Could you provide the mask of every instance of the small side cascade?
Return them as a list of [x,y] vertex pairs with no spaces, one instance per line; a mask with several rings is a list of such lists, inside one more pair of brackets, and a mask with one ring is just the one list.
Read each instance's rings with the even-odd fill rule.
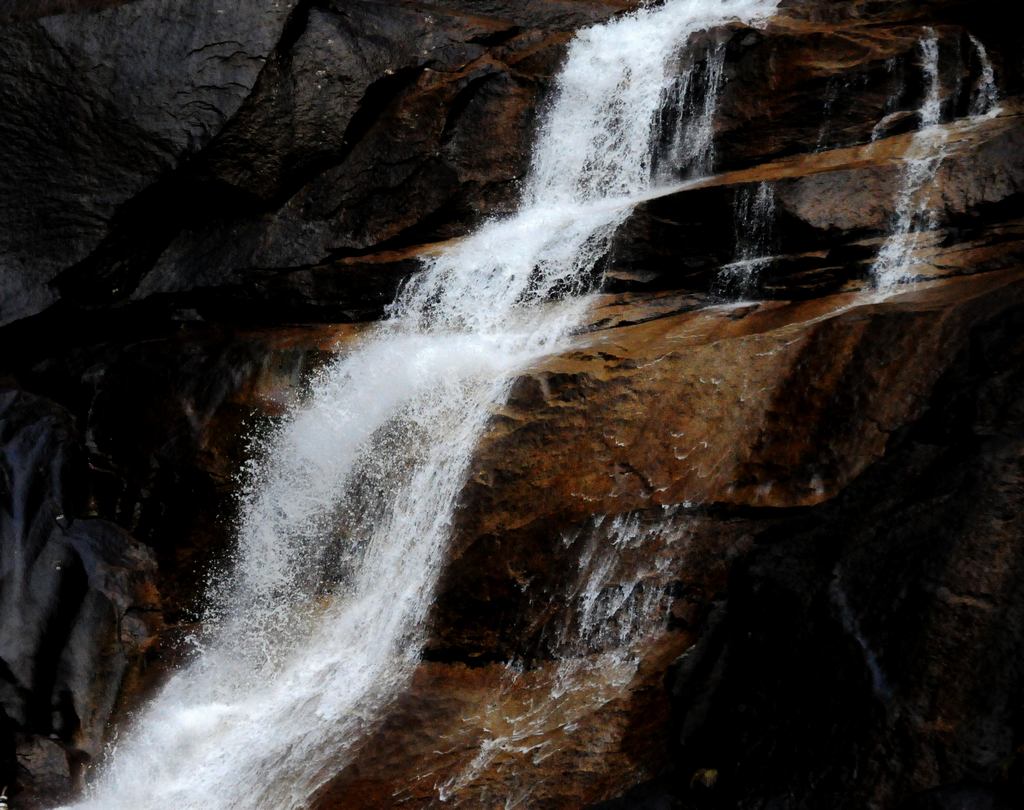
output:
[[[612,517],[598,516],[561,537],[564,548],[577,554],[575,571],[568,571],[564,587],[546,596],[546,613],[550,616],[539,642],[551,664],[539,669],[514,660],[505,667],[496,698],[465,722],[484,731],[475,756],[436,787],[439,800],[454,807],[531,807],[542,790],[536,765],[572,750],[571,739],[597,723],[602,731],[589,736],[592,756],[600,745],[612,753],[621,745],[620,731],[608,719],[609,707],[626,696],[640,666],[643,652],[668,623],[673,563],[688,548],[689,517],[681,507],[672,506],[647,514],[636,513]],[[445,745],[458,745],[457,739],[444,739]],[[545,772],[558,772],[547,765]]]
[[981,68],[980,74],[974,86],[970,108],[970,115],[976,117],[991,117],[1000,113],[999,100],[999,93],[993,65],[990,59],[986,48],[972,33],[969,38],[973,46]]
[[849,144],[850,140],[844,131],[843,122],[843,105],[851,95],[855,95],[859,90],[868,86],[869,74],[861,72],[852,76],[834,76],[829,79],[824,90],[824,100],[822,106],[821,123],[819,127],[815,143],[814,152],[819,153],[844,146]]
[[887,701],[892,698],[892,691],[883,668],[878,654],[872,646],[862,629],[841,582],[841,573],[837,571],[835,577],[830,584],[829,593],[838,615],[839,622],[848,636],[855,640],[862,653],[865,667],[871,677],[872,691],[880,700]]
[[814,152],[821,152],[826,150],[831,127],[833,109],[843,87],[839,79],[833,77],[827,82],[822,112],[822,122],[819,129]]
[[914,135],[906,156],[907,162],[895,208],[894,223],[889,236],[880,250],[871,271],[871,276],[877,288],[884,290],[911,279],[915,253],[924,235],[938,226],[937,215],[931,204],[932,185],[945,155],[947,132],[940,125],[942,110],[943,91],[939,67],[940,50],[938,34],[930,27],[920,45],[922,64],[927,90],[920,112],[920,128]]
[[[940,72],[940,43],[936,30],[928,28],[920,44],[921,59],[926,86],[926,94],[919,113],[920,125],[906,153],[906,162],[890,233],[878,254],[871,270],[871,277],[876,288],[884,291],[912,279],[919,249],[926,245],[929,234],[940,226],[940,213],[934,204],[935,179],[947,153],[949,133],[941,124],[946,100]],[[983,44],[970,34],[982,70],[972,92],[969,111],[972,118],[988,118],[999,114],[998,95],[994,69]]]
[[720,268],[712,284],[712,295],[726,299],[748,298],[755,294],[761,274],[774,260],[776,204],[773,186],[769,183],[763,182],[755,186],[745,186],[736,193],[734,221],[735,245],[735,260]]
[[940,72],[940,46],[937,32],[932,28],[928,28],[926,38],[921,41],[920,46],[922,58],[922,67],[927,87],[925,98],[920,113],[921,118],[920,130],[924,131],[939,124],[941,120],[943,101],[943,90]]
[[714,117],[723,83],[726,47],[724,42],[712,42],[701,52],[692,53],[686,52],[681,60],[683,64],[678,77],[669,91],[664,107],[672,117],[666,126],[668,139],[665,160],[667,164],[661,172],[664,180],[687,179],[708,176],[713,172],[715,160]]

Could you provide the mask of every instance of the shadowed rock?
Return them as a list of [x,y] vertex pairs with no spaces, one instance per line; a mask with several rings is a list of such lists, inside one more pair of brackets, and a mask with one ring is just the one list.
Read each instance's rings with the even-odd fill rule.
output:
[[[158,626],[159,599],[154,584],[155,567],[151,552],[114,524],[90,517],[85,499],[85,458],[68,413],[48,400],[7,389],[0,394],[0,588],[0,688],[8,732],[19,736],[18,756],[24,773],[6,773],[2,780],[11,785],[17,781],[42,795],[58,798],[69,791],[83,761],[97,757],[102,749],[106,727],[128,672],[137,667]],[[28,735],[51,736],[57,742]]]

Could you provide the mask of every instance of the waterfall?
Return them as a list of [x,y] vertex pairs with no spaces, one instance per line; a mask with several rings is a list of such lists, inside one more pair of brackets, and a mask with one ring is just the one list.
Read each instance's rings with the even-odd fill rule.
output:
[[[895,208],[892,228],[871,269],[871,276],[877,289],[885,290],[912,279],[916,255],[927,233],[939,226],[938,213],[933,204],[933,184],[946,154],[948,131],[941,124],[943,100],[939,61],[940,53],[937,32],[929,28],[920,44],[923,71],[927,90],[920,112],[920,127],[913,136],[905,157],[906,163]],[[999,114],[998,97],[993,69],[984,46],[971,35],[981,66],[981,73],[971,101],[970,114],[976,117],[990,117]]]
[[940,125],[942,108],[942,87],[939,66],[939,43],[935,29],[927,29],[927,37],[921,40],[922,67],[926,83],[926,94],[920,112],[920,125],[912,140],[906,155],[907,162],[895,208],[894,224],[874,263],[871,273],[877,288],[887,289],[912,277],[911,267],[922,234],[933,229],[937,224],[931,205],[931,185],[943,160],[947,133]]
[[[645,651],[665,625],[674,570],[671,561],[689,541],[690,522],[685,510],[670,505],[654,515],[631,514],[607,518],[601,515],[562,537],[562,544],[576,551],[576,568],[565,572],[565,586],[546,597],[546,612],[554,618],[546,623],[542,645],[550,654],[553,661],[539,672],[512,661],[505,668],[497,694],[470,722],[484,733],[475,756],[437,787],[440,800],[457,807],[530,807],[539,784],[531,766],[558,755],[575,730],[605,720],[602,709],[627,695]],[[616,752],[622,739],[604,727],[601,734],[590,734],[588,756]],[[526,701],[515,698],[528,693]]]
[[968,35],[977,56],[981,69],[979,77],[974,88],[969,113],[973,116],[989,116],[998,112],[999,93],[996,82],[994,68],[984,45],[973,35]]
[[457,502],[476,442],[518,371],[557,347],[582,318],[597,262],[603,257],[615,230],[650,186],[662,106],[671,97],[680,50],[692,32],[736,20],[752,22],[771,15],[775,0],[674,0],[580,32],[571,43],[541,126],[518,214],[491,222],[434,258],[403,289],[383,322],[313,379],[306,400],[265,437],[246,475],[236,551],[230,569],[211,589],[209,627],[192,661],[169,681],[115,744],[83,806],[109,809],[303,807],[313,792],[344,766],[410,676],[420,654],[423,630]]
[[735,212],[733,219],[735,240],[735,260],[720,268],[712,284],[712,292],[716,297],[733,299],[752,296],[756,291],[760,273],[771,264],[775,225],[775,194],[771,184],[763,182],[754,187],[745,185],[736,193]]
[[666,110],[675,114],[671,121],[668,160],[675,176],[694,178],[708,176],[713,172],[715,155],[714,132],[714,115],[724,79],[725,42],[715,42],[706,47],[702,61],[689,64],[679,75],[674,84]]

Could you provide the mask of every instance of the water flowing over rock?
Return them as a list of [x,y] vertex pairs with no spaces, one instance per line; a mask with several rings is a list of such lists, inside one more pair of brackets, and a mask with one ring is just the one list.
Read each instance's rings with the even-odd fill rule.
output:
[[[669,147],[667,157],[669,172],[661,181],[667,184],[673,175],[688,178],[707,177],[714,170],[714,132],[715,114],[724,76],[725,42],[717,41],[709,44],[704,52],[702,64],[691,65],[681,72],[667,100],[666,113],[672,116],[668,128]],[[696,59],[696,53],[691,52],[691,59]]]
[[997,107],[999,96],[998,88],[995,78],[994,68],[988,56],[987,48],[972,34],[969,38],[981,66],[981,73],[975,86],[970,108],[971,115],[980,116],[992,113]]
[[773,6],[748,0],[712,5],[680,1],[584,31],[571,44],[538,139],[519,212],[438,253],[403,289],[385,322],[347,355],[324,369],[303,404],[266,438],[243,497],[238,546],[228,574],[215,587],[213,624],[194,661],[172,679],[119,742],[85,806],[145,807],[153,798],[195,808],[238,806],[270,770],[276,779],[260,790],[260,801],[299,807],[345,761],[408,678],[419,652],[418,638],[442,559],[451,516],[472,452],[493,408],[504,401],[513,372],[554,349],[582,311],[577,299],[538,309],[536,304],[590,287],[591,272],[635,200],[650,186],[659,112],[672,84],[676,53],[691,32],[738,18],[766,17]]
[[924,231],[934,230],[937,225],[931,200],[932,184],[943,159],[946,131],[938,126],[941,120],[943,97],[939,67],[939,44],[935,30],[929,29],[921,43],[922,67],[928,90],[919,115],[920,123],[908,153],[908,163],[896,207],[895,220],[890,235],[880,251],[872,271],[879,287],[888,287],[910,278],[909,265],[918,243],[918,235]]
[[757,290],[757,281],[761,270],[769,266],[771,261],[775,213],[774,191],[770,184],[763,182],[754,188],[744,187],[737,191],[734,220],[736,252],[735,260],[720,269],[712,287],[713,292],[724,298],[751,296]]
[[[892,231],[879,252],[872,270],[876,285],[884,289],[908,280],[914,275],[912,267],[924,235],[938,228],[938,202],[934,200],[937,191],[934,181],[946,154],[947,130],[939,126],[945,101],[940,72],[939,39],[934,29],[928,29],[921,43],[922,67],[927,88],[925,99],[919,114],[920,124],[905,158],[907,163],[897,201]],[[997,93],[994,87],[994,73],[983,46],[971,35],[970,39],[981,62],[981,72],[970,103],[970,111],[973,116],[998,115]]]
[[175,0],[6,0],[0,13],[0,457],[0,778],[15,807],[215,807],[860,808],[1009,810],[1024,804],[1022,528],[1024,161],[1022,36],[991,3],[770,0],[310,0],[190,4]]

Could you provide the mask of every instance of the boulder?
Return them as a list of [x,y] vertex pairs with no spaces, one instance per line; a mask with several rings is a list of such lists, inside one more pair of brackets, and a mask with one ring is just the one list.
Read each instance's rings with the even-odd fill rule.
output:
[[[41,792],[78,773],[82,762],[98,757],[105,741],[106,725],[119,698],[122,681],[138,668],[160,625],[153,554],[115,524],[89,516],[84,454],[69,413],[52,402],[20,391],[6,390],[0,393],[0,494],[3,503],[0,512],[0,687],[7,734],[17,733],[22,741],[18,748],[19,763]],[[7,772],[0,780],[14,786],[16,774]]]

